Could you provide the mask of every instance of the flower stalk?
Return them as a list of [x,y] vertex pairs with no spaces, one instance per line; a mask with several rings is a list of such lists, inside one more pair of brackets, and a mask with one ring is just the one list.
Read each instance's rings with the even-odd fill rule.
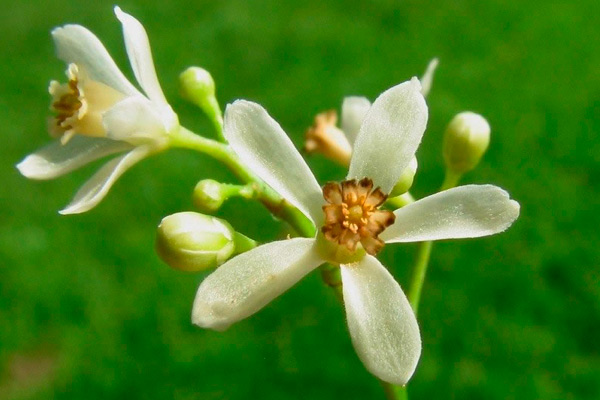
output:
[[170,147],[191,149],[210,156],[226,165],[234,175],[243,182],[247,184],[252,184],[255,191],[254,195],[274,216],[289,223],[296,232],[305,237],[312,237],[315,233],[315,229],[312,223],[299,210],[284,199],[268,186],[257,176],[244,166],[228,145],[199,135],[182,126],[179,130],[174,133],[170,136]]

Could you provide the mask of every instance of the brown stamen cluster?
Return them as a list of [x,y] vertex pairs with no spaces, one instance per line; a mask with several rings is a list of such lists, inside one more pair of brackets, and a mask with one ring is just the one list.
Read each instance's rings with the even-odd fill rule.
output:
[[368,254],[374,255],[382,249],[384,242],[377,236],[395,221],[395,215],[390,211],[377,209],[387,200],[387,195],[382,192],[380,188],[373,189],[373,181],[367,177],[359,181],[355,179],[344,181],[342,183],[330,182],[323,187],[323,195],[328,204],[324,205],[325,221],[322,231],[326,239],[344,246],[350,251],[355,251],[359,242]]
[[50,134],[54,137],[60,137],[61,143],[65,144],[76,134],[94,137],[105,137],[106,133],[103,122],[103,114],[126,96],[117,90],[103,83],[90,79],[83,69],[74,64],[69,64],[67,71],[68,82],[63,84],[56,81],[50,81],[49,92],[52,97],[51,109],[56,114],[51,120],[49,126]]
[[55,117],[56,130],[63,132],[73,129],[72,125],[68,123],[68,119],[77,114],[82,105],[77,79],[71,79],[66,86],[58,99],[51,104],[51,109],[57,113]]

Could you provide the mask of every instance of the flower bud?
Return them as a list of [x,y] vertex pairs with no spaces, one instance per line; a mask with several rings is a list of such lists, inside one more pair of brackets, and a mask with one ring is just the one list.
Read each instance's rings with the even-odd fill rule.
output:
[[189,67],[179,75],[181,93],[184,98],[193,103],[199,105],[204,102],[206,98],[214,97],[215,93],[215,83],[210,73],[205,69],[198,67]]
[[179,77],[181,95],[187,100],[201,108],[204,112],[219,129],[222,129],[223,119],[221,110],[215,95],[215,83],[210,73],[205,69],[198,67],[188,67]]
[[207,179],[198,182],[193,191],[193,202],[195,207],[201,211],[210,213],[218,210],[227,198],[223,185],[215,180]]
[[485,118],[478,114],[470,112],[463,112],[456,115],[451,121],[447,127],[445,132],[443,146],[443,154],[446,165],[448,169],[457,174],[463,174],[475,168],[488,147],[490,138],[490,127]]
[[156,250],[161,259],[174,269],[191,272],[214,268],[221,264],[234,254],[235,248],[235,231],[227,222],[217,218],[193,212],[181,212],[164,217],[157,229]]
[[409,190],[413,183],[415,174],[417,170],[418,164],[416,157],[413,157],[410,162],[408,166],[404,169],[398,181],[392,190],[390,194],[391,197],[399,196],[405,193]]

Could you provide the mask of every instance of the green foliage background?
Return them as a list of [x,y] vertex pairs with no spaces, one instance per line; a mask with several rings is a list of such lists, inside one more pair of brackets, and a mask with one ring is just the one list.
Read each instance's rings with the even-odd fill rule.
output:
[[[298,2],[233,0],[148,2],[128,0],[119,5],[140,19],[148,29],[161,82],[183,124],[210,135],[210,127],[198,110],[178,99],[176,75],[188,65],[200,65],[213,72],[222,104],[244,97],[262,103],[299,145],[316,112],[339,107],[343,96],[358,94],[373,98],[388,87],[421,73],[432,56],[441,58],[430,99],[430,123],[419,153],[419,170],[414,191],[419,197],[433,192],[442,180],[441,137],[444,126],[457,111],[474,110],[487,116],[493,128],[492,144],[480,167],[466,177],[465,182],[498,184],[522,204],[522,216],[507,233],[489,238],[436,244],[420,313],[424,351],[410,390],[412,399],[600,399],[600,287],[599,283],[600,123],[600,28],[595,18],[600,12],[598,0],[524,2],[515,0],[399,1],[386,0],[354,2],[331,0]],[[213,160],[184,151],[172,151],[147,160],[126,174],[99,207],[84,215],[63,217],[56,214],[100,163],[51,182],[27,181],[13,167],[23,156],[47,143],[48,81],[64,77],[64,65],[55,59],[49,31],[64,22],[86,25],[100,37],[130,77],[118,23],[112,13],[113,1],[80,2],[36,0],[6,3],[0,16],[0,114],[2,142],[0,155],[0,398],[5,399],[282,399],[382,398],[382,390],[357,359],[347,334],[342,311],[316,272],[255,316],[222,333],[200,330],[190,324],[191,303],[202,274],[184,274],[166,268],[153,252],[154,229],[164,215],[191,208],[190,192],[197,179],[208,177],[229,181],[233,177]],[[233,200],[219,213],[245,234],[267,241],[287,234],[260,206]],[[381,257],[405,287],[414,245],[387,246]],[[317,156],[308,161],[321,181],[343,178],[344,170]]]

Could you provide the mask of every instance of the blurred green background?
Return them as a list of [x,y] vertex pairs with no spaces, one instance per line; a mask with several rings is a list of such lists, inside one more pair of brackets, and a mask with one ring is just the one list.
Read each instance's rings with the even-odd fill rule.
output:
[[[338,0],[295,2],[268,0],[139,2],[120,2],[121,8],[139,18],[148,30],[159,76],[167,95],[185,125],[210,136],[210,126],[198,111],[178,98],[177,74],[189,65],[200,65],[214,73],[222,105],[241,97],[262,103],[299,145],[315,113],[340,106],[343,96],[360,94],[373,99],[383,90],[422,72],[432,56],[441,59],[429,100],[431,120],[419,154],[419,170],[413,192],[419,197],[435,191],[442,179],[441,136],[444,126],[457,111],[472,110],[486,115],[494,129],[490,148],[479,168],[466,176],[464,183],[494,183],[508,190],[522,205],[521,217],[507,233],[489,238],[436,244],[420,311],[424,353],[409,389],[413,399],[600,399],[600,248],[598,238],[600,191],[600,73],[600,28],[593,16],[600,15],[598,0],[523,2],[517,0],[397,1],[350,2]],[[384,398],[379,384],[366,372],[353,351],[339,306],[316,272],[258,314],[221,333],[197,329],[190,324],[191,302],[203,274],[181,274],[162,264],[153,251],[154,231],[162,216],[191,208],[190,194],[196,180],[207,177],[233,182],[233,177],[213,160],[178,149],[147,160],[125,174],[98,208],[84,215],[63,217],[56,214],[101,162],[54,181],[34,182],[21,177],[13,166],[30,152],[47,143],[48,81],[64,77],[64,65],[55,58],[49,30],[64,23],[84,24],[99,36],[130,77],[119,24],[112,14],[113,0],[91,2],[45,1],[9,2],[0,15],[0,117],[3,139],[0,156],[0,399],[248,399],[289,399]],[[286,233],[260,206],[232,200],[219,213],[244,233],[267,242]],[[414,245],[387,246],[381,258],[405,287],[408,280]],[[308,161],[321,181],[343,178],[344,169],[315,156]]]

